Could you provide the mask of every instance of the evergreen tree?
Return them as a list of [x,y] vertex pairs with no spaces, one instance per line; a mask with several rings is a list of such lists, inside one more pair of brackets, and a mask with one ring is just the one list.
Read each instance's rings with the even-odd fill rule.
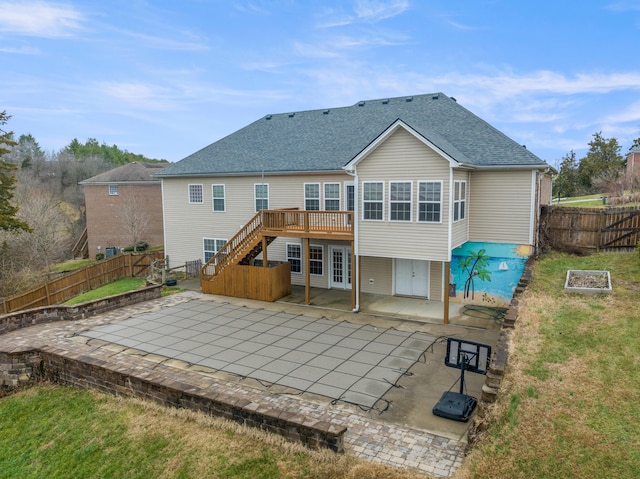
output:
[[[18,207],[12,204],[13,195],[16,181],[15,175],[16,165],[1,158],[12,150],[9,148],[17,144],[13,139],[13,134],[0,129],[0,230],[19,230],[30,231],[29,225],[17,218]],[[0,114],[0,126],[6,124],[11,117],[3,110]]]
[[553,185],[553,193],[554,197],[568,197],[576,195],[580,187],[578,172],[578,165],[575,152],[573,150],[564,156],[561,162],[558,174],[555,179]]
[[601,132],[593,134],[593,139],[589,144],[589,150],[584,158],[580,160],[578,171],[581,184],[588,193],[594,193],[593,188],[612,183],[622,175],[624,164],[624,159],[620,154],[621,147],[616,138],[607,139],[602,136]]

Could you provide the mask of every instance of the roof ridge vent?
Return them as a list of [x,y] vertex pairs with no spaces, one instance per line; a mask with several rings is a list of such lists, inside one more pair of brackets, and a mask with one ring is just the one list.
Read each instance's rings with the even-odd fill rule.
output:
[[408,97],[404,100],[407,102],[409,102],[413,101],[413,97],[411,96],[412,97]]
[[432,96],[432,100],[438,100],[439,98],[439,94],[435,94]]
[[360,101],[359,103],[358,101],[358,106],[359,106],[361,107],[365,105],[365,101]]

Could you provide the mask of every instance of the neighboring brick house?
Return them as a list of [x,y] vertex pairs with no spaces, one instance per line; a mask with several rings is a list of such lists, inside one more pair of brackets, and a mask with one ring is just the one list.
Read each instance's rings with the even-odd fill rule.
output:
[[137,241],[145,241],[151,246],[163,245],[163,223],[161,182],[152,176],[168,165],[164,163],[131,162],[78,183],[84,187],[89,257],[94,257],[99,253],[111,254],[114,250],[109,248],[123,249]]

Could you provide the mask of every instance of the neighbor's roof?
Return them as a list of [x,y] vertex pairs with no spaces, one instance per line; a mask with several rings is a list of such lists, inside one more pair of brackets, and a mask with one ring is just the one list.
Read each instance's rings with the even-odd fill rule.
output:
[[540,168],[548,166],[544,161],[442,93],[363,101],[348,107],[315,110],[268,115],[167,167],[155,176],[163,177],[222,174],[226,175],[256,173],[327,171],[339,171],[399,119],[459,163],[473,167],[523,167]]
[[107,171],[80,182],[79,185],[93,185],[121,183],[159,182],[159,180],[153,176],[166,167],[169,163],[156,163],[132,162]]

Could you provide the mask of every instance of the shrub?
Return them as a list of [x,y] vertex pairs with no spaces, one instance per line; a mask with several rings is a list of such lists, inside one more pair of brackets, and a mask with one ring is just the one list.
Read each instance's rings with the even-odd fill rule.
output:
[[132,245],[128,246],[123,249],[123,251],[127,252],[138,251],[144,251],[149,248],[148,247],[148,243],[145,241],[140,241]]

